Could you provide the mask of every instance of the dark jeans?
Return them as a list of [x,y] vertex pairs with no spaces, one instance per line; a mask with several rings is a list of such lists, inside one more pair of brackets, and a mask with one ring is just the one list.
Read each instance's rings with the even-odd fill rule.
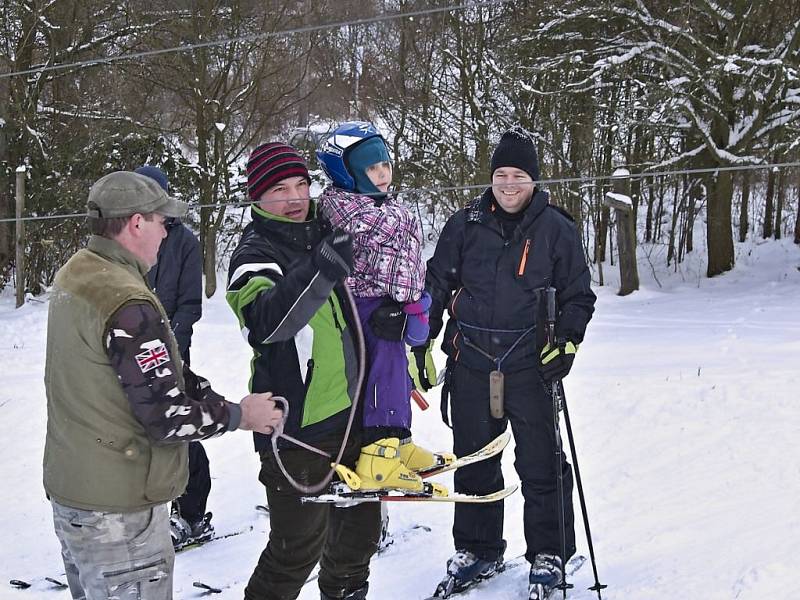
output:
[[[515,442],[515,468],[521,480],[524,499],[524,530],[527,547],[526,557],[531,563],[538,552],[562,554],[558,522],[558,504],[552,400],[535,368],[505,375],[504,419],[493,419],[489,409],[489,374],[454,365],[449,386],[455,452],[458,456],[474,452],[505,430],[510,420]],[[483,558],[496,559],[504,553],[506,544],[502,537],[504,513],[503,501],[490,504],[456,504],[453,534],[456,549],[470,551]],[[486,494],[504,487],[500,456],[455,471],[455,491],[470,494]],[[564,479],[566,541],[567,559],[575,553],[574,520],[572,505],[572,469],[562,453],[562,467]]]
[[[315,565],[320,563],[319,589],[330,598],[341,598],[365,585],[369,574],[369,561],[377,549],[380,536],[381,520],[379,503],[368,503],[346,508],[337,508],[327,504],[300,503],[300,495],[282,475],[270,448],[261,453],[262,464],[259,479],[265,485],[270,513],[270,527],[269,540],[245,589],[245,600],[289,600],[297,598],[302,587]],[[305,484],[318,483],[329,469],[330,460],[303,449],[288,448],[280,450],[280,457],[291,476]],[[360,452],[361,439],[351,437],[341,462],[352,469]],[[335,456],[342,437],[313,444]]]
[[183,495],[176,499],[179,511],[182,517],[191,524],[198,522],[205,515],[207,502],[211,487],[211,482],[208,457],[201,443],[195,441],[189,443],[188,451],[189,463],[189,477],[186,489]]

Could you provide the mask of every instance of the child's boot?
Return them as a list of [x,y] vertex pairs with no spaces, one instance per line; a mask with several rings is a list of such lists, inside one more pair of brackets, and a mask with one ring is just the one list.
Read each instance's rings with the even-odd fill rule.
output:
[[400,439],[396,438],[384,438],[363,447],[356,464],[356,473],[361,479],[361,489],[365,490],[376,489],[398,489],[419,492],[423,491],[424,486],[421,478],[402,463],[398,448]]
[[413,441],[411,436],[400,441],[399,452],[401,461],[407,468],[414,472],[426,470],[434,467],[443,466],[452,463],[455,459],[455,455],[447,452],[439,452],[435,453],[417,445]]

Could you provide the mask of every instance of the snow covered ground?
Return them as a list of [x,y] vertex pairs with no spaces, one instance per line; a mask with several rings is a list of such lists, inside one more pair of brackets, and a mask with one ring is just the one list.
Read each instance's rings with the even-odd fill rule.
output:
[[[800,537],[799,391],[800,387],[800,249],[789,241],[737,245],[737,269],[712,281],[701,277],[702,266],[689,260],[678,273],[656,270],[658,285],[645,259],[641,262],[642,290],[626,298],[616,297],[614,285],[598,289],[597,310],[566,386],[591,521],[601,581],[609,586],[602,597],[612,600],[672,600],[676,597],[709,600],[799,598],[792,551]],[[45,297],[16,310],[8,289],[0,297],[0,362],[3,366],[0,411],[4,432],[0,439],[0,598],[69,598],[66,591],[47,591],[42,578],[64,573],[49,508],[41,487],[41,459],[45,428],[43,373],[47,303]],[[178,554],[174,597],[184,599],[202,597],[193,580],[225,588],[219,599],[242,598],[242,590],[265,543],[270,520],[253,509],[265,496],[256,478],[258,465],[248,433],[233,433],[207,443],[214,483],[209,502],[218,534],[245,530],[242,534]],[[420,599],[432,593],[451,554],[451,507],[440,505],[392,505],[390,526],[400,539],[373,563],[370,599]],[[193,366],[227,396],[238,399],[245,393],[249,354],[220,293],[206,304],[193,343]],[[497,599],[523,598],[526,590],[527,568],[516,568],[478,587],[464,598]],[[414,434],[423,445],[448,449],[452,437],[437,415],[438,393],[428,393],[432,410],[415,413]],[[506,501],[507,559],[524,552],[521,524],[522,498],[518,493]],[[591,567],[587,564],[574,577],[573,600],[593,599]],[[517,481],[509,450],[503,460],[507,483]],[[34,587],[23,592],[7,585],[12,577],[31,581]],[[319,598],[315,582],[308,583],[300,598]],[[581,526],[577,523],[579,553],[587,553]],[[401,534],[415,523],[427,525],[431,530]]]

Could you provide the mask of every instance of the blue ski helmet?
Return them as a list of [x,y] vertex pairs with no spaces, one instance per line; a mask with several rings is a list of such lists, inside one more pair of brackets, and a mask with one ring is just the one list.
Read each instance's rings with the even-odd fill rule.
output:
[[362,121],[351,121],[340,124],[325,140],[315,153],[325,173],[335,186],[352,192],[355,188],[355,181],[346,164],[346,154],[354,146],[367,139],[378,137],[385,141],[383,137],[371,123]]

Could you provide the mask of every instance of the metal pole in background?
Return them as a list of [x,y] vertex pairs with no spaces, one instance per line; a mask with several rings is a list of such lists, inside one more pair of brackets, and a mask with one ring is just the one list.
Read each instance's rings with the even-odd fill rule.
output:
[[16,277],[16,307],[19,308],[24,304],[25,294],[24,239],[24,222],[22,218],[24,210],[26,170],[26,166],[19,166],[16,170],[16,224],[15,229],[16,251],[15,267]]

